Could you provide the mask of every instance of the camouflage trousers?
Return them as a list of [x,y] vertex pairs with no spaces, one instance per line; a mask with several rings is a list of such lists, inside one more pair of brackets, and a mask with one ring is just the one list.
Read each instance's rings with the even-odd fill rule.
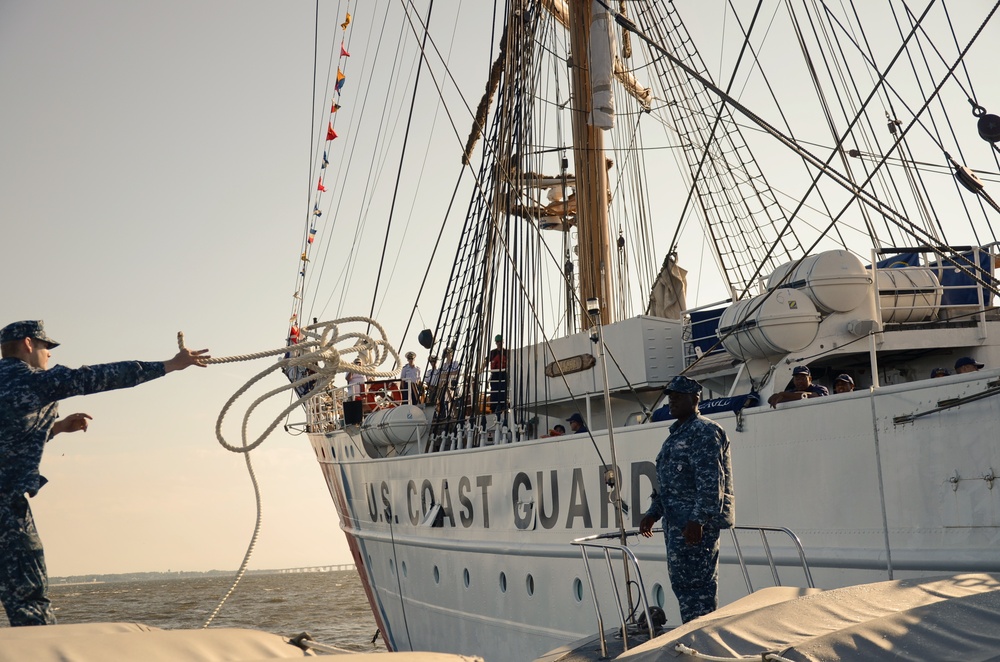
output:
[[666,527],[665,534],[669,577],[672,589],[679,604],[682,622],[686,623],[698,617],[715,611],[718,605],[718,566],[720,545],[719,541],[720,529],[704,526],[702,542],[697,545],[688,545],[683,538],[683,528],[671,524]]
[[31,511],[26,497],[22,495],[2,495],[0,499],[0,596],[11,626],[21,626],[55,624],[56,619],[47,596],[48,580],[42,544],[34,523]]

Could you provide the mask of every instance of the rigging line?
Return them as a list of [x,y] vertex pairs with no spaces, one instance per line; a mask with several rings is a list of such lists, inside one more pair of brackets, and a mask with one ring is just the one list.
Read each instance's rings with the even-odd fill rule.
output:
[[[377,298],[378,291],[385,262],[385,256],[398,195],[407,148],[409,144],[409,138],[419,85],[420,77],[423,67],[423,57],[418,64],[407,122],[403,138],[403,145],[400,157],[398,169],[387,221],[382,251],[372,297],[372,302],[369,317],[373,317]],[[421,46],[421,51],[426,46],[427,32],[433,8],[434,0],[430,0],[428,6],[424,37],[424,41]]]
[[[336,70],[340,72],[339,65],[343,55],[335,56],[335,42],[331,42],[327,66],[326,82],[324,88],[326,98],[331,98],[331,79],[335,57],[338,57],[338,66]],[[320,146],[325,142],[323,136],[315,130],[315,125],[314,123],[312,133],[315,140],[314,146],[315,150],[312,154],[310,163],[312,168],[315,166],[317,154],[322,150],[326,157],[326,150]],[[304,263],[301,269],[302,289],[297,291],[300,295],[305,292],[309,282],[313,282],[314,278],[311,270],[307,270]],[[307,316],[300,314],[305,312],[305,302],[302,300],[298,302],[301,323],[301,316]],[[329,216],[320,222],[324,231],[326,233]],[[303,251],[308,257],[309,245],[307,241],[303,241]],[[316,77],[315,73],[316,65],[318,61],[318,50],[314,55],[314,83]],[[342,33],[339,45],[343,45],[346,34],[346,30],[341,27]],[[313,122],[316,118],[316,98],[314,95],[313,102]],[[314,208],[318,208],[319,193],[314,190],[315,200]],[[334,202],[331,195],[331,199],[327,205],[326,211],[329,212],[333,207]],[[325,266],[326,254],[321,261],[322,265],[320,269],[320,278],[322,275],[323,269]],[[316,222],[314,218],[311,223],[306,226],[306,230],[311,229]],[[310,313],[315,302],[317,291],[313,291],[313,303],[310,308]],[[334,104],[340,98],[339,91],[335,91],[337,96],[333,99]],[[331,234],[336,222],[336,218],[329,228]],[[336,123],[338,117],[334,116],[330,123]],[[329,176],[325,168],[321,168],[322,173],[326,173],[325,177]],[[340,15],[340,5],[338,4],[336,15]],[[344,68],[348,69],[348,62],[344,60]],[[347,5],[348,13],[350,9],[350,1],[348,0]],[[311,169],[312,176],[315,176],[315,168]],[[357,139],[356,136],[351,143],[356,143]],[[339,178],[340,169],[338,173],[335,179]],[[327,245],[326,252],[328,254],[329,248]],[[324,100],[323,108],[325,109],[326,105]],[[341,199],[344,192],[340,192]],[[341,162],[340,166],[342,169],[343,165]],[[350,33],[353,34],[353,28]],[[310,179],[310,188],[312,185]],[[318,177],[316,181],[320,181]]]
[[[727,95],[710,81],[701,76],[639,30],[636,25],[605,4],[605,0],[595,0],[615,16],[616,22],[634,33],[662,53],[691,76],[700,82],[758,125],[782,144],[803,156],[820,171],[810,186],[809,192],[817,186],[820,174],[825,174],[852,194],[853,198],[874,208],[887,219],[915,236],[927,234],[903,216],[863,189],[875,175],[870,175],[859,187],[828,165],[836,154],[831,154],[825,162],[801,147],[735,99]],[[901,133],[900,140],[916,124],[919,117],[929,105],[982,32],[986,25],[1000,6],[999,0],[960,54],[958,59],[935,89],[931,97],[926,100],[920,110]],[[881,82],[900,56],[915,31],[911,31],[880,78]],[[933,246],[934,242],[929,240],[932,250],[943,258],[942,248]],[[845,131],[844,138],[858,121],[857,116]],[[862,111],[876,94],[874,90],[862,106]],[[765,263],[761,262],[750,281],[754,280]],[[921,16],[921,21],[926,16],[932,5],[932,1]],[[979,282],[992,291],[996,291],[993,286]],[[979,281],[978,277],[973,274],[966,272],[973,279]],[[848,204],[837,218],[843,214],[852,203]],[[897,139],[893,149],[899,144]],[[881,160],[876,170],[881,167]]]
[[[691,185],[681,213],[682,219],[692,199],[698,190],[698,182],[712,146],[712,142],[715,138],[715,133],[721,123],[724,106],[720,106],[708,132],[708,137],[705,141],[705,146],[701,153],[701,157],[698,161],[698,168],[692,177]],[[739,54],[729,76],[729,81],[726,85],[726,93],[731,90],[736,79],[736,74],[750,43],[750,35],[756,23],[764,0],[758,0],[750,24],[750,28],[744,35]],[[669,253],[677,250],[677,243],[679,239],[681,224],[678,223],[673,237],[670,241],[670,248],[666,251]],[[711,223],[707,223],[709,232],[711,232]],[[716,239],[713,235],[711,243],[716,243]],[[718,245],[715,250],[719,251]],[[736,293],[730,291],[731,295]]]
[[[943,0],[942,5],[947,21],[948,26],[952,35],[954,45],[957,51],[960,47],[952,19],[947,5],[947,1]],[[962,69],[965,74],[971,93],[971,98],[975,98],[974,85],[967,67],[963,62]]]
[[[318,63],[319,2],[315,1],[313,59],[313,69],[311,89],[310,118],[310,131],[308,141],[309,145],[308,154],[309,164],[306,189],[306,202],[305,221],[300,245],[305,249],[311,222],[311,215],[310,202],[312,202],[312,177],[314,176],[315,158],[316,153],[312,143],[312,138],[316,133],[316,103],[317,87],[316,83]],[[303,269],[297,262],[294,283],[294,292],[305,291],[305,275],[301,276],[302,282],[301,288],[299,285],[300,273]],[[293,299],[292,308],[292,314],[295,318],[296,322],[300,322],[299,317],[302,311],[302,299]]]
[[[382,174],[390,161],[390,153],[393,141],[399,128],[398,118],[387,119],[391,113],[387,105],[383,110],[383,121],[380,125],[379,134],[380,139],[382,135],[382,123],[386,124],[392,128],[385,137],[385,141],[381,146],[381,151],[373,155],[372,166],[374,173],[366,184],[366,192],[375,185],[375,182],[381,180]],[[354,245],[358,246],[367,227],[368,223],[359,221],[355,228]],[[348,268],[349,272],[352,278],[361,252],[352,252]],[[402,61],[402,54],[397,50],[398,75],[401,79],[406,64]],[[362,217],[366,222],[375,198],[369,198]],[[349,292],[348,288],[344,287],[341,292],[340,307],[343,308]],[[398,177],[394,189],[394,202],[399,183]],[[407,144],[404,140],[403,150],[405,155]],[[373,292],[373,308],[377,293]],[[385,249],[383,249],[381,258],[384,262]],[[402,107],[395,109],[401,113]],[[409,69],[413,70],[413,62]],[[399,31],[403,31],[402,24]]]
[[[846,38],[850,41],[862,58],[865,59],[870,67],[878,71],[878,67],[870,56],[863,51],[853,36],[851,36],[847,30],[835,15],[834,16],[827,7],[827,18],[841,30]],[[962,53],[955,65],[951,67],[945,75],[945,79],[951,77],[959,86],[965,94],[964,87],[961,86],[961,82],[956,79],[953,74],[955,68],[960,64],[964,66],[964,55],[969,49],[985,26],[989,21],[997,9],[996,4],[978,30],[973,38]],[[876,85],[880,84],[894,95],[896,99],[911,115],[916,116],[920,114],[913,111],[907,103],[904,97],[896,90],[894,86],[882,77]],[[945,150],[944,146],[940,143],[923,123],[918,121],[917,123],[927,136],[937,147],[943,151]],[[930,9],[929,4],[916,24],[915,29],[922,33],[928,40],[928,42],[933,43],[927,35],[922,26],[922,19]],[[940,55],[943,66],[947,66],[947,62]],[[913,31],[907,36],[907,40],[914,35]],[[932,3],[937,0],[932,0],[931,5]],[[912,18],[910,23],[913,24]]]
[[[408,621],[406,613],[406,608],[401,585],[400,572],[398,569],[395,573],[400,604],[400,607],[403,618],[407,639],[411,651],[413,651],[413,642],[408,627]],[[393,518],[392,509],[387,503],[383,511],[389,529],[391,544],[393,552],[393,558],[399,558],[396,549],[396,542],[394,536]]]
[[[942,113],[945,117],[946,125],[950,131],[952,140],[958,151],[959,156],[963,162],[967,160],[960,142],[959,142],[953,125],[948,117],[944,104],[939,99],[939,103]],[[966,199],[960,195],[959,198],[970,222],[970,226],[977,243],[983,243],[975,226],[972,222],[972,219]],[[993,229],[983,203],[983,198],[980,196],[976,196],[981,210],[986,220],[994,241],[997,239],[996,234]],[[930,65],[921,43],[920,44],[920,52],[929,75],[931,74],[930,69]],[[961,191],[959,182],[957,178],[952,181],[957,190]],[[941,57],[933,43],[928,39],[930,47]],[[934,124],[935,131],[939,131],[936,122]],[[913,66],[915,76],[916,78],[916,65]],[[956,76],[955,81],[962,87]],[[910,16],[909,11],[907,11],[908,18]]]
[[[429,146],[432,142],[440,109],[440,103],[435,108],[430,124],[430,130],[428,131],[426,145],[429,147],[425,151],[415,189],[417,191],[421,190],[425,174],[431,171],[426,167],[431,153]],[[396,253],[396,258],[393,262],[393,266],[387,281],[392,282],[395,276],[396,268],[401,265],[399,257],[406,245],[405,240],[410,228],[414,213],[414,207],[411,206],[402,235],[403,238]],[[455,14],[455,21],[452,32],[453,37],[448,54],[450,60],[454,47],[460,13],[460,8]],[[379,303],[378,310],[381,311],[391,290],[388,286]],[[405,342],[405,335],[400,339],[400,343]],[[405,259],[401,266],[407,267]]]
[[[910,156],[905,157],[886,157],[886,165],[898,165],[902,167],[908,167],[918,171],[934,174],[942,174],[953,175],[952,167],[936,163],[916,160]],[[977,175],[980,179],[1000,184],[1000,172],[996,172],[973,168],[968,168],[969,171]],[[881,155],[856,149],[848,151],[851,157],[861,159],[878,159]]]
[[[845,105],[845,101],[836,83],[838,77],[846,92],[848,86],[843,71],[840,67],[832,67],[826,52],[833,51],[830,35],[821,23],[823,39],[821,40],[813,15],[808,6],[809,0],[802,0],[813,38],[817,45],[821,61],[825,68],[826,74],[832,82],[833,93],[843,117],[851,117]],[[837,140],[837,132],[830,103],[819,79],[819,73],[809,51],[804,32],[789,0],[786,4],[802,53],[831,137]],[[878,238],[868,208],[861,206],[860,211],[868,229],[872,242],[877,242]],[[838,150],[837,154],[848,178],[855,179],[850,162],[843,150]],[[838,227],[836,231],[842,245],[847,245]],[[814,8],[816,0],[812,0]],[[825,41],[826,48],[822,47]]]
[[[346,163],[353,161],[353,157],[362,133],[361,129],[365,121],[371,117],[370,113],[358,112],[357,130],[352,136],[351,146],[348,158],[340,162],[336,181],[342,181],[341,175]],[[371,31],[376,24],[380,27],[375,51],[375,60],[373,67],[377,65],[378,57],[383,51],[381,47],[388,25],[388,7],[387,5],[381,22],[371,21],[369,27],[369,37],[366,41],[371,42]],[[321,266],[318,274],[314,277],[317,281],[322,279],[329,259],[333,242],[327,242],[320,262]],[[369,96],[372,92],[374,86],[369,85],[365,87],[365,92],[360,104],[361,109],[367,108]],[[373,178],[370,166],[365,188],[361,198],[367,198]],[[315,311],[319,294],[318,286],[313,292],[312,301],[310,305],[310,314]],[[322,314],[330,304],[336,294],[336,290],[332,290],[320,312]],[[381,139],[384,123],[380,122],[376,137],[376,145]],[[342,186],[337,197],[342,200],[348,188]],[[346,274],[349,267],[349,260],[344,262],[342,273]],[[338,219],[335,218],[330,225],[331,235],[336,226]],[[369,50],[365,49],[365,61],[362,65],[366,64]],[[374,160],[376,156],[374,149],[370,157]],[[343,284],[348,282],[346,276],[342,280]],[[387,109],[383,107],[383,118]],[[357,244],[357,236],[352,243]]]

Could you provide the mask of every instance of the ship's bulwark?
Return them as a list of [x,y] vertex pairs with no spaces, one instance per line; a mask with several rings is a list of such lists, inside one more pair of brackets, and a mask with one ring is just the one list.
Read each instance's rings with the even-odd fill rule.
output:
[[[312,436],[312,442],[365,578],[372,590],[373,610],[383,617],[387,638],[395,650],[428,649],[484,655],[490,661],[527,660],[598,629],[583,561],[570,540],[610,529],[615,523],[604,474],[610,455],[605,434],[562,437],[465,450],[379,459],[368,459],[356,430]],[[899,425],[893,419],[934,407],[941,401],[987,392],[995,370],[780,405],[745,410],[739,432],[733,415],[714,416],[729,432],[732,442],[738,524],[785,526],[800,536],[818,588],[828,588],[888,579],[890,559],[895,579],[959,572],[999,572],[1000,494],[990,479],[1000,457],[990,421],[1000,420],[1000,398],[986,397]],[[670,423],[657,423],[615,429],[628,529],[636,527],[653,489],[652,462]],[[632,540],[650,600],[664,605],[671,626],[681,623],[668,585],[662,538]],[[747,594],[744,579],[734,560],[732,541],[724,535],[720,597],[723,605]],[[806,585],[796,552],[785,540],[769,539],[783,585]],[[744,554],[752,561],[764,558],[759,538],[740,539]],[[774,583],[764,565],[750,567],[754,589]],[[593,563],[599,591],[610,591],[604,562]],[[603,600],[605,624],[618,622],[612,599]]]

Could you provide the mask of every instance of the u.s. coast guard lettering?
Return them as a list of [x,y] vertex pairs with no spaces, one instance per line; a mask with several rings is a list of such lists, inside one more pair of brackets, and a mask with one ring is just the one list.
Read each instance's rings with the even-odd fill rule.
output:
[[[594,469],[564,468],[502,474],[486,474],[445,478],[421,478],[367,483],[365,489],[369,522],[385,522],[389,517],[392,524],[428,525],[446,527],[511,527],[519,530],[566,528],[606,528],[615,525],[614,507],[610,500],[612,490],[606,479],[607,465]],[[627,489],[624,493],[630,526],[637,527],[655,484],[655,467],[651,461],[637,461],[629,466]],[[434,521],[425,521],[430,513],[434,515]]]

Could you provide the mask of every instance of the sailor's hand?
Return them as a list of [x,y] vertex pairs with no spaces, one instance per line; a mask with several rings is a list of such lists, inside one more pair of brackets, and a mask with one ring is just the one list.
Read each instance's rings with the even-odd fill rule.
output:
[[652,537],[652,529],[658,519],[650,515],[645,515],[639,525],[639,533],[644,537]]
[[92,417],[84,413],[75,413],[55,422],[52,427],[50,436],[54,436],[61,433],[66,432],[86,431],[88,428],[88,422]]
[[684,540],[689,545],[696,545],[701,543],[703,534],[703,526],[698,522],[692,521],[688,521],[684,528],[683,533]]
[[195,350],[191,350],[183,347],[172,359],[164,362],[165,372],[169,373],[176,370],[182,370],[190,366],[206,367],[205,360],[212,358],[208,353],[209,349]]

